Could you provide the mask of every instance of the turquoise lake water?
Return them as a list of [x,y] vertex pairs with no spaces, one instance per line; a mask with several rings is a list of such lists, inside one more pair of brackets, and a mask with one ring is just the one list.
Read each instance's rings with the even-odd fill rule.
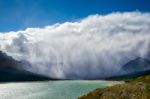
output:
[[97,88],[101,88],[104,87],[109,84],[108,82],[96,81],[84,81],[76,80],[74,81],[54,81],[42,82],[38,82],[20,83],[10,83],[0,84],[0,99],[77,99],[77,97],[81,96],[88,93],[90,91],[92,91]]

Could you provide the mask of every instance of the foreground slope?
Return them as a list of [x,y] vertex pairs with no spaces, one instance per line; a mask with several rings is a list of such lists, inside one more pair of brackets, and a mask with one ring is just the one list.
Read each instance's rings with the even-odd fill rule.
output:
[[149,99],[150,95],[150,74],[148,75],[142,76],[126,81],[126,83],[125,84],[121,84],[109,87],[103,88],[99,88],[94,91],[89,93],[86,95],[80,97],[77,99]]

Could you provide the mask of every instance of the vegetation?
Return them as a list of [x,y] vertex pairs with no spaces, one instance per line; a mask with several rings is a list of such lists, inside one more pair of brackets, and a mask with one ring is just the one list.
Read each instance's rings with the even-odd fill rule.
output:
[[99,88],[94,91],[89,93],[86,95],[80,97],[77,99],[150,99],[150,75],[146,75],[144,76],[140,76],[140,77],[125,81],[127,83],[123,84],[116,85],[109,87],[103,88]]

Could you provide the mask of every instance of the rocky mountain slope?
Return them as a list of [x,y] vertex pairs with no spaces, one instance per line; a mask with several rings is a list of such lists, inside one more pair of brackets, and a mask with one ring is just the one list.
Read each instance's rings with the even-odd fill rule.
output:
[[125,74],[137,72],[142,71],[150,70],[150,61],[149,60],[144,58],[139,57],[135,59],[130,61],[123,66],[122,67],[120,70],[120,73]]
[[48,77],[47,77],[37,74],[32,73],[28,71],[25,71],[23,68],[23,64],[20,62],[15,60],[11,57],[7,55],[1,51],[0,52],[0,82],[9,82],[24,81],[36,81],[51,80],[55,80],[53,79],[52,79]]

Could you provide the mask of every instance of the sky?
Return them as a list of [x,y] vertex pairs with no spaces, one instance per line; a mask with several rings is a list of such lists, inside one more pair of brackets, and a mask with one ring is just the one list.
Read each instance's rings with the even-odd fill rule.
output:
[[16,60],[25,62],[25,66],[23,68],[29,71],[41,74],[55,78],[68,79],[85,79],[110,76],[120,74],[120,72],[118,72],[124,64],[139,57],[150,59],[150,0],[0,0],[0,50],[11,56]]
[[150,0],[0,0],[0,32],[5,32],[23,30],[27,28],[42,27],[43,27],[57,23],[62,23],[68,21],[75,22],[73,21],[79,20],[86,17],[90,15],[98,14],[103,15],[115,12],[130,12],[135,11],[146,12],[150,12]]
[[141,57],[150,60],[150,12],[145,13],[137,11],[133,12],[123,12],[113,13],[106,15],[91,15],[78,21],[72,22],[66,22],[59,24],[51,25],[41,28],[28,28],[24,30],[14,32],[0,33],[0,50],[11,56],[15,59],[19,61],[23,61],[24,65],[23,68],[31,72],[42,74],[53,78],[68,79],[94,79],[96,78],[117,75],[121,73],[128,73],[128,71],[120,71],[122,66],[132,60],[136,59],[137,57]]

